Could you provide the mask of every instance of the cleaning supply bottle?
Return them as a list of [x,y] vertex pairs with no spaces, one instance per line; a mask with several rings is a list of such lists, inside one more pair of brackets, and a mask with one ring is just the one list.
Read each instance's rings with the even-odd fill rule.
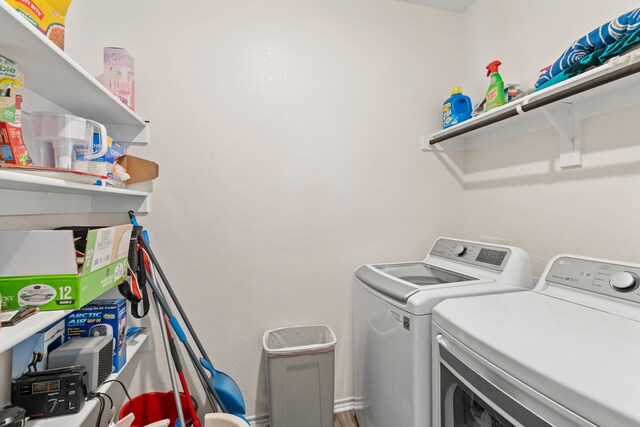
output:
[[451,96],[444,101],[443,106],[443,128],[445,129],[449,127],[462,122],[471,118],[472,109],[473,109],[471,101],[469,97],[462,94],[461,86],[457,86],[452,89]]
[[492,109],[506,104],[504,93],[504,83],[498,71],[498,67],[502,64],[500,61],[496,60],[486,66],[487,74],[491,79],[489,87],[486,94],[486,112]]

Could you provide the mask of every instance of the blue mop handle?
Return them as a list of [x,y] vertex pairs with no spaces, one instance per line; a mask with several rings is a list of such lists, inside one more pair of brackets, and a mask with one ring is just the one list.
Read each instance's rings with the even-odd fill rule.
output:
[[169,321],[177,336],[179,340],[180,341],[184,343],[187,339],[187,337],[178,320],[175,316],[170,316]]

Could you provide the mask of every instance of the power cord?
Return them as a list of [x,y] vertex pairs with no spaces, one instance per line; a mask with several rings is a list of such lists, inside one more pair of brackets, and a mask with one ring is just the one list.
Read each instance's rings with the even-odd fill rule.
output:
[[100,396],[105,397],[109,400],[110,404],[110,405],[111,410],[114,406],[114,404],[113,400],[108,394],[99,392],[98,392],[93,393],[97,396]]
[[[114,408],[114,404],[113,399],[107,393],[97,392],[92,393],[88,394],[86,400],[98,399],[100,407],[95,427],[99,427],[106,407],[106,402],[105,398],[109,400],[110,406],[110,410]],[[114,382],[119,384],[122,388],[128,400],[129,404],[129,408],[132,409],[131,403],[132,399],[125,385],[119,380],[115,379],[111,380],[103,381],[103,384],[110,383]]]
[[131,409],[131,405],[132,399],[126,387],[120,380],[114,379],[112,380],[103,381],[105,382],[103,384],[114,382],[119,384],[122,388],[125,394],[128,399],[130,409]]
[[106,404],[104,397],[107,394],[99,393],[92,393],[87,396],[87,400],[96,399],[98,399],[100,407],[98,415],[96,422],[95,427],[100,427],[100,425]]

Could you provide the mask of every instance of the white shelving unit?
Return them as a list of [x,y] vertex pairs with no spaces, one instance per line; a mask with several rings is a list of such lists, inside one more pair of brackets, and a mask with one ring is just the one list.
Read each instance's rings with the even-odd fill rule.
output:
[[560,167],[573,167],[581,165],[580,129],[580,121],[585,119],[635,106],[640,105],[640,55],[634,51],[602,66],[478,116],[447,129],[438,131],[422,142],[422,151],[465,151],[551,128],[555,129],[558,135]]
[[[132,145],[146,145],[149,141],[149,126],[143,119],[108,91],[105,87],[50,41],[5,2],[0,0],[0,54],[17,62],[20,69],[25,74],[25,86],[18,91],[24,96],[23,109],[26,123],[30,112],[45,111],[68,113],[91,119],[104,124],[109,135],[119,142]],[[133,189],[116,189],[75,182],[70,180],[20,172],[0,168],[0,216],[16,215],[75,213],[148,212],[150,200],[150,182],[143,190]],[[0,329],[0,377],[5,378],[0,389],[0,403],[8,402],[9,398],[10,381],[5,380],[10,376],[12,347],[67,315],[71,310],[40,312],[14,326]],[[82,411],[76,415],[32,421],[26,425],[81,426],[95,409],[97,402],[93,400],[86,403]],[[129,367],[129,363],[136,353],[145,347],[149,335],[148,331],[137,336],[127,348],[127,363],[119,373],[111,375],[108,379],[115,379]],[[102,386],[98,391],[105,392],[111,387],[111,383]],[[29,131],[25,125],[25,135]]]
[[[70,415],[47,418],[29,421],[25,424],[29,427],[53,426],[81,426],[94,410],[99,403],[95,398],[86,402],[83,408],[79,413]],[[149,331],[144,331],[134,338],[127,348],[127,360],[125,365],[120,371],[109,376],[107,380],[119,379],[117,378],[130,367],[130,362],[143,347],[149,336]],[[103,393],[107,393],[114,383],[104,383],[97,391]]]
[[57,214],[66,213],[113,213],[133,211],[138,212],[149,212],[150,197],[148,192],[125,189],[118,189],[74,182],[54,178],[25,174],[27,173],[0,170],[0,199],[4,202],[0,203],[0,215],[25,215],[37,213]]
[[59,310],[57,311],[49,311],[39,312],[31,316],[14,326],[0,328],[0,354],[11,349],[13,347],[36,333],[62,319],[74,310]]
[[[99,82],[56,46],[5,2],[0,0],[0,54],[17,62],[20,69],[25,74],[25,88],[20,89],[24,97],[23,109],[26,114],[35,111],[66,112],[97,121],[105,125],[109,135],[116,140],[127,144],[144,145],[148,143],[149,133],[147,123],[111,93]],[[33,176],[0,169],[0,215],[56,214],[61,213],[100,213],[136,211],[149,212],[149,192],[106,188],[56,179]]]
[[[17,62],[20,69],[25,74],[25,86],[30,90],[29,94],[34,93],[68,111],[74,114],[103,123],[112,137],[117,141],[143,143],[146,124],[141,118],[107,90],[104,86],[49,40],[36,28],[30,24],[6,2],[0,2],[0,54]],[[29,104],[30,100],[25,96],[25,111],[34,110]]]

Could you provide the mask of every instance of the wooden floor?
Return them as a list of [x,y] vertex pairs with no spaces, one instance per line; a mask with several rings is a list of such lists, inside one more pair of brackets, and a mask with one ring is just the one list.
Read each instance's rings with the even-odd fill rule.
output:
[[358,427],[358,423],[354,411],[344,411],[346,412],[341,412],[334,415],[333,427]]

